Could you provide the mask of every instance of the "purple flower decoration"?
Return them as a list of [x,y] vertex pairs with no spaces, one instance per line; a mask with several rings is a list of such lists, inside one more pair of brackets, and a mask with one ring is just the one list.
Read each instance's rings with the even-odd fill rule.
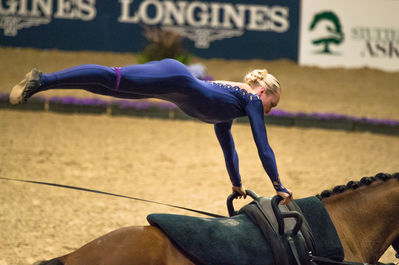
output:
[[[70,105],[89,106],[104,106],[104,107],[112,105],[123,109],[144,110],[154,108],[162,110],[174,110],[178,108],[175,104],[169,102],[163,101],[139,100],[122,100],[108,101],[96,98],[85,98],[63,97],[52,97],[49,99],[42,97],[36,97],[35,95],[34,99],[42,102],[47,101],[56,104]],[[362,117],[356,117],[334,113],[319,113],[291,112],[277,109],[273,109],[269,115],[273,117],[279,118],[302,119],[325,121],[344,121],[349,123],[378,126],[385,126],[395,128],[399,128],[399,120],[381,119],[377,119]],[[0,93],[0,101],[9,101],[9,93]]]
[[0,93],[0,99],[3,100],[9,100],[9,94],[7,93]]
[[282,110],[276,109],[274,109],[270,111],[269,115],[272,116],[277,117],[292,118],[296,116],[298,116],[294,113]]
[[385,126],[389,126],[394,127],[399,126],[399,121],[397,120],[382,119],[362,118],[345,115],[341,114],[331,113],[320,113],[314,112],[316,113],[294,112],[289,112],[287,111],[274,109],[270,112],[270,116],[286,118],[297,118],[308,119],[328,121],[335,121],[342,120],[354,123],[358,123]]

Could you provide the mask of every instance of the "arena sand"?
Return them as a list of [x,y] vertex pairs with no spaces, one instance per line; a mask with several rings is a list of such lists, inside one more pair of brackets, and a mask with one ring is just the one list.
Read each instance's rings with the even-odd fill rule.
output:
[[[0,110],[0,176],[45,181],[96,189],[209,211],[223,215],[227,214],[225,200],[231,190],[221,151],[211,125],[193,121],[178,121],[140,118],[112,117],[105,115],[78,115]],[[157,205],[85,192],[14,182],[0,181],[0,265],[23,265],[65,254],[93,239],[117,228],[133,225],[146,225],[146,215],[156,212],[197,215],[184,211]],[[380,172],[399,172],[399,137],[374,134],[267,126],[270,142],[276,154],[280,174],[285,185],[293,190],[296,198],[315,195],[325,189]],[[327,111],[359,116],[398,119],[398,74],[387,73],[366,69],[357,70],[301,68],[288,61],[267,62],[287,88],[281,100],[281,109],[296,111]],[[121,65],[134,63],[134,56],[128,54],[47,52],[23,49],[0,48],[1,60],[0,66],[1,92],[7,92],[32,66],[38,66],[45,71],[52,71],[82,63],[98,63],[108,65]],[[273,189],[260,163],[250,128],[247,124],[234,124],[233,133],[240,159],[240,167],[244,185],[262,195],[273,196]],[[243,62],[215,60],[203,61],[207,63],[208,70],[215,78],[237,80],[251,65],[260,66],[262,61]],[[52,91],[44,95],[69,95],[79,97],[94,96],[80,91]],[[390,248],[380,261],[385,262],[394,261],[394,252]],[[237,208],[250,201],[237,201]],[[346,76],[353,84],[342,81]]]

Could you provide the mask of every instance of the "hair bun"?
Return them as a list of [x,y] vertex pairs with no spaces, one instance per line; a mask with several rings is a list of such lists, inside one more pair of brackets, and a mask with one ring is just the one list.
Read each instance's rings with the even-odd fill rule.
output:
[[261,69],[263,70],[254,70],[246,75],[244,79],[245,83],[250,84],[260,81],[266,78],[266,77],[268,73],[269,72],[265,69]]

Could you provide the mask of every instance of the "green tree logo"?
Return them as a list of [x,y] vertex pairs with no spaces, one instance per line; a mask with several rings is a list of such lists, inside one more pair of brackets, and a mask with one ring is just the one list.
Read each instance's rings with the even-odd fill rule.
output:
[[327,54],[334,54],[330,49],[330,45],[333,44],[338,45],[342,43],[344,39],[344,35],[341,24],[337,15],[330,11],[325,11],[319,13],[315,15],[309,28],[310,32],[311,31],[315,30],[317,26],[321,24],[325,27],[320,29],[324,30],[328,35],[321,37],[319,37],[311,41],[315,45],[320,45],[324,49],[316,53]]

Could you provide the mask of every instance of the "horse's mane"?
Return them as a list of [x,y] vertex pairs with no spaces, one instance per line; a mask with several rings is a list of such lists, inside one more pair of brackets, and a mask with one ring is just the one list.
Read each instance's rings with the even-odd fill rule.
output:
[[350,181],[345,185],[339,185],[335,187],[331,190],[325,190],[320,193],[322,194],[318,194],[315,196],[321,200],[324,198],[330,197],[330,196],[344,192],[347,190],[354,190],[358,188],[363,186],[367,186],[374,182],[378,180],[386,181],[390,179],[395,178],[399,180],[399,173],[390,174],[384,173],[378,173],[376,176],[372,177],[364,177],[359,181]]

